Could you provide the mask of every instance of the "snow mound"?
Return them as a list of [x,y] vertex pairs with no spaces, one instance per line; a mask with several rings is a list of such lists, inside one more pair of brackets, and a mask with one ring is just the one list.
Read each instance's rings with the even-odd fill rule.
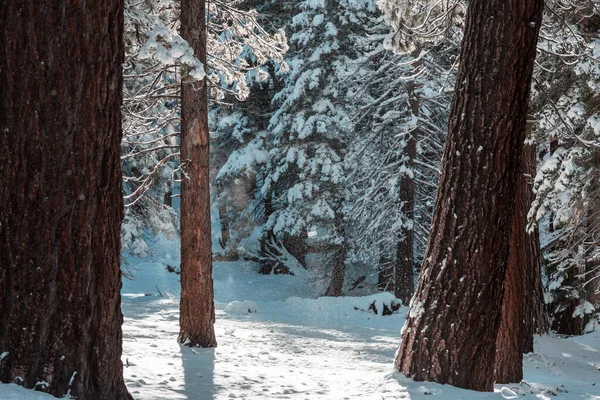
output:
[[259,311],[258,306],[254,302],[247,300],[242,301],[244,302],[236,301],[232,301],[225,307],[224,311],[228,314],[232,315],[237,315],[253,313],[258,313]]

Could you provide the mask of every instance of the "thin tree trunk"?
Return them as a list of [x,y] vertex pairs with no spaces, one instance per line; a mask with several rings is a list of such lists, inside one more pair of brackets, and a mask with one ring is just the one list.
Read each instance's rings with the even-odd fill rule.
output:
[[218,184],[217,187],[218,205],[218,209],[221,228],[221,235],[220,244],[223,249],[225,249],[230,238],[230,228],[229,217],[226,206],[224,189],[222,184]]
[[120,230],[123,214],[120,159],[123,43],[123,0],[103,0],[84,3],[57,1],[4,1],[0,7],[0,336],[0,351],[6,352],[0,361],[0,381],[38,389],[59,397],[73,396],[79,399],[130,399],[122,375],[122,316],[120,306]]
[[504,281],[509,253],[508,238],[510,232],[517,177],[524,139],[527,111],[537,40],[543,9],[543,0],[474,0],[469,2],[454,99],[452,103],[442,172],[430,237],[416,293],[411,302],[411,310],[405,326],[395,364],[398,369],[418,381],[429,380],[474,390],[493,391],[495,350],[500,318]]
[[[403,237],[398,241],[397,248],[396,261],[394,271],[394,295],[401,300],[404,305],[408,305],[414,292],[414,230],[411,228],[403,230]],[[412,221],[414,218],[415,196],[415,185],[414,176],[404,173],[401,178],[400,191],[400,198],[402,205],[402,212],[405,218]],[[416,156],[416,141],[412,135],[408,135],[404,156],[408,159],[404,164],[411,172],[414,166],[414,160]]]
[[[533,231],[528,233],[526,256],[527,258],[525,282],[524,316],[525,322],[525,340],[523,346],[523,353],[529,353],[534,351],[534,344],[533,335],[538,334],[548,334],[549,322],[548,316],[544,302],[542,279],[542,260],[539,236],[539,231],[536,227]],[[532,182],[536,174],[536,145],[526,145],[523,153],[524,159],[523,165],[528,187],[526,193],[525,208],[527,214],[534,199],[534,195]]]
[[[179,341],[190,346],[213,347],[217,345],[214,329],[215,312],[214,307],[214,293],[212,273],[212,249],[209,181],[209,140],[206,78],[196,81],[184,76],[182,84],[181,123],[181,158],[185,172],[181,187],[181,273],[180,326]],[[206,45],[205,0],[181,0],[181,36],[189,43],[198,59],[206,66]]]
[[[345,272],[345,265],[347,253],[347,244],[345,242],[337,246],[333,256],[333,269],[330,283],[326,291],[325,296],[341,296],[342,294]],[[335,223],[336,231],[339,236],[343,236],[343,215],[338,211],[335,212]]]
[[[267,228],[263,231],[260,243],[260,251],[261,255],[265,257],[265,261],[261,261],[260,273],[265,274],[271,274],[275,266],[273,261],[270,260],[268,256],[268,249],[267,243],[271,242],[274,238],[274,234],[272,229]],[[266,194],[264,201],[265,224],[267,223],[269,218],[273,213],[272,200],[272,195],[270,192]]]
[[[403,229],[403,237],[398,241],[397,248],[396,261],[394,271],[394,291],[396,298],[400,298],[404,305],[408,305],[414,293],[414,232],[412,227]],[[405,158],[404,166],[408,170],[402,174],[400,186],[400,201],[402,205],[402,212],[405,218],[414,223],[415,196],[414,161],[417,155],[416,141],[413,135],[409,133],[406,136],[407,143],[403,155]],[[409,83],[408,88],[408,100],[413,117],[417,118],[420,114],[421,107],[419,97],[415,90],[415,83]],[[417,58],[421,48],[414,51],[412,56]],[[421,65],[418,61],[415,67]]]

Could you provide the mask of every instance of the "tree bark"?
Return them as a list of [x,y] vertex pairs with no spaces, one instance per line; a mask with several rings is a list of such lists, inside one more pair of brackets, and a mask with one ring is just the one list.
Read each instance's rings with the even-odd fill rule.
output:
[[[394,291],[396,298],[401,299],[403,305],[408,305],[414,293],[414,232],[412,227],[403,229],[403,237],[398,241],[397,248],[396,261],[394,271]],[[417,155],[416,142],[414,137],[411,133],[407,133],[406,136],[407,143],[403,155],[405,158],[404,166],[408,170],[402,174],[400,186],[400,201],[402,205],[402,212],[406,219],[414,223],[415,196],[414,161]],[[420,115],[421,107],[419,98],[416,92],[414,83],[408,84],[408,100],[413,117],[416,118]],[[413,53],[413,57],[417,57],[418,53]],[[419,61],[416,65],[420,65]]]
[[452,103],[442,171],[430,237],[416,293],[411,302],[411,310],[405,326],[395,364],[399,370],[418,381],[428,380],[480,391],[493,391],[495,346],[499,326],[504,282],[509,252],[508,245],[517,175],[523,146],[528,103],[537,41],[543,8],[543,0],[474,0],[469,3],[454,98]]
[[120,159],[123,43],[123,0],[99,0],[87,3],[60,1],[28,1],[3,1],[0,8],[0,169],[0,352],[6,354],[0,361],[0,382],[12,382],[62,397],[66,395],[81,399],[130,399],[122,375],[122,316],[120,306],[120,230],[123,214]]
[[[181,157],[185,175],[182,180],[181,191],[181,272],[180,326],[179,342],[190,346],[213,347],[217,345],[214,329],[215,312],[214,307],[214,293],[212,273],[212,252],[209,177],[209,139],[206,78],[197,81],[183,75],[181,113]],[[206,43],[205,0],[181,0],[181,36],[189,43],[198,59],[206,66]]]
[[533,351],[533,334],[538,333],[536,325],[540,323],[538,313],[543,311],[543,302],[541,288],[541,262],[539,244],[539,238],[536,231],[530,234],[527,231],[527,215],[533,200],[533,190],[530,182],[535,173],[535,145],[524,145],[521,173],[517,176],[517,184],[509,243],[509,255],[504,286],[504,292],[501,315],[501,321],[496,343],[495,376],[496,383],[505,383],[520,382],[523,378],[523,353]]

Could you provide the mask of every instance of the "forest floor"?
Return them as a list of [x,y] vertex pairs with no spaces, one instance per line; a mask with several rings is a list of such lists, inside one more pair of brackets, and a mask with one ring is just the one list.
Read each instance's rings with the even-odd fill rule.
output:
[[[254,265],[247,263],[215,263],[216,331],[219,346],[215,349],[202,349],[180,346],[176,341],[178,330],[178,298],[177,281],[170,273],[157,285],[165,297],[156,296],[157,289],[139,287],[143,282],[128,281],[124,287],[124,353],[126,382],[134,398],[141,400],[176,399],[203,400],[241,398],[254,399],[340,400],[347,399],[431,399],[431,395],[443,400],[520,398],[543,399],[600,399],[600,331],[567,340],[552,336],[536,337],[536,352],[525,356],[525,383],[510,385],[497,385],[495,393],[482,393],[458,389],[450,386],[413,381],[393,372],[393,361],[407,309],[403,308],[392,316],[381,316],[368,311],[369,304],[376,301],[379,306],[394,297],[386,293],[363,297],[325,298],[313,299],[313,287],[292,276],[257,274]],[[252,301],[248,307],[227,306],[231,301]],[[153,296],[135,297],[141,293],[152,293]],[[246,313],[256,307],[258,312]]]
[[[549,336],[536,338],[536,352],[525,356],[525,378],[523,384],[497,385],[495,393],[480,393],[437,384],[413,381],[393,372],[393,361],[407,309],[402,307],[395,315],[381,316],[368,311],[369,304],[375,301],[378,308],[393,297],[385,293],[364,297],[322,298],[314,299],[314,287],[296,276],[259,275],[251,263],[214,263],[217,349],[189,348],[178,344],[178,275],[166,271],[165,264],[177,264],[167,252],[152,260],[131,260],[138,279],[123,281],[124,336],[123,355],[125,380],[131,394],[136,400],[286,399],[310,400],[377,399],[429,399],[458,400],[519,398],[536,399],[600,399],[600,331],[568,339]],[[0,385],[0,400],[44,400],[50,397],[12,385]],[[232,301],[252,301],[243,307]]]

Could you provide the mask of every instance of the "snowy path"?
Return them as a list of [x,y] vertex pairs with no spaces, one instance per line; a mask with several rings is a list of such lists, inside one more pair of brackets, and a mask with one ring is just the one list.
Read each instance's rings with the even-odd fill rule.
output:
[[[124,359],[130,364],[125,369],[126,383],[136,399],[188,399],[193,400],[239,398],[341,399],[348,398],[363,398],[365,387],[381,381],[391,370],[391,364],[398,341],[398,333],[403,321],[402,316],[381,317],[368,313],[354,310],[353,299],[325,299],[331,303],[295,298],[285,301],[288,297],[306,295],[308,289],[289,276],[258,276],[252,267],[217,263],[215,270],[215,285],[217,304],[216,332],[219,344],[216,349],[192,349],[176,344],[178,329],[178,302],[176,296],[171,299],[158,299],[154,296],[124,298]],[[255,314],[229,315],[224,310],[227,303],[234,300],[252,300],[258,304],[259,312]],[[368,326],[377,321],[374,327]]]
[[[191,349],[177,344],[178,303],[176,299],[136,298],[124,302],[124,357],[129,365],[125,370],[126,383],[135,398],[141,400],[168,399],[207,400],[236,398],[257,399],[314,399],[318,400],[357,399],[430,399],[433,394],[439,399],[496,399],[513,398],[513,391],[519,398],[544,399],[600,399],[600,333],[568,340],[549,337],[538,340],[541,353],[526,356],[525,379],[529,384],[498,386],[495,393],[478,393],[430,383],[415,382],[392,373],[392,364],[406,310],[397,315],[383,317],[354,309],[355,304],[362,308],[361,298],[311,299],[289,298],[307,293],[294,277],[274,276],[259,276],[248,266],[216,263],[215,275],[217,310],[216,332],[220,345],[215,349]],[[232,300],[253,300],[261,310],[257,314],[231,315],[224,312],[225,305]]]
[[329,329],[318,329],[256,319],[253,315],[245,317],[230,317],[222,311],[218,311],[216,329],[220,345],[215,349],[193,349],[178,345],[175,341],[177,333],[177,311],[168,302],[147,307],[143,319],[127,319],[125,326],[125,356],[133,366],[126,368],[125,377],[132,394],[139,399],[191,399],[260,398],[327,399],[360,398],[365,386],[382,379],[390,370],[390,361],[393,357],[397,339],[392,332],[373,331],[374,337],[367,333],[350,333]]

